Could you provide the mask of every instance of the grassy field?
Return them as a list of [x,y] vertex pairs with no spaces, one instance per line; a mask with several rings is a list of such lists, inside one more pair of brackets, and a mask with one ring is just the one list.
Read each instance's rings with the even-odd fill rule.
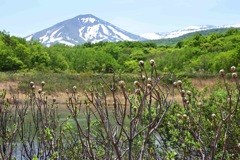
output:
[[[84,90],[88,91],[92,86],[97,87],[104,83],[101,78],[99,74],[89,73],[54,73],[32,72],[24,73],[4,72],[0,72],[0,90],[5,89],[9,94],[13,94],[18,95],[20,99],[24,98],[26,94],[28,94],[30,89],[29,84],[32,80],[35,84],[36,88],[36,93],[41,87],[41,82],[44,81],[45,83],[44,90],[49,97],[55,97],[61,101],[58,102],[64,102],[67,97],[66,91],[71,92],[73,85],[77,87],[78,96],[82,98],[84,97]],[[201,90],[205,87],[210,87],[217,83],[219,77],[212,77],[210,78],[191,78],[190,80],[195,87]],[[116,75],[115,79],[117,85],[117,81],[124,80],[126,84],[126,88],[133,90],[134,88],[133,84],[135,80],[139,80],[139,75],[135,74],[123,74],[121,75]],[[112,85],[113,74],[104,74],[103,77],[106,83],[109,87]]]
[[[10,101],[12,96],[14,96],[20,101],[22,101],[27,98],[27,97],[31,91],[29,83],[33,81],[35,85],[35,93],[38,94],[38,90],[42,88],[41,83],[43,80],[45,83],[43,90],[47,96],[50,102],[54,98],[56,98],[56,103],[58,104],[58,108],[61,118],[65,119],[69,115],[69,111],[66,104],[66,100],[68,99],[69,94],[71,94],[73,89],[73,85],[77,87],[77,95],[79,99],[83,102],[87,99],[84,92],[89,90],[92,86],[97,87],[102,86],[99,84],[103,84],[103,81],[101,80],[99,75],[90,73],[44,73],[40,72],[22,73],[4,72],[0,72],[0,90],[6,90],[7,92],[6,96]],[[116,75],[116,84],[119,79],[124,79],[127,83],[127,87],[133,89],[133,82],[137,79],[137,75],[131,74],[123,74],[122,76]],[[102,75],[106,81],[106,85],[112,86],[111,85],[113,75],[111,74]],[[111,104],[113,103],[111,99],[112,98],[108,98],[108,103]],[[67,93],[68,90],[68,94]]]
[[[71,93],[73,85],[77,87],[77,95],[82,101],[86,100],[86,96],[84,94],[84,90],[88,91],[92,86],[97,87],[102,86],[100,85],[104,83],[99,75],[91,73],[44,73],[40,72],[20,73],[6,72],[2,72],[0,75],[0,90],[4,89],[7,90],[7,96],[9,98],[13,95],[17,96],[17,98],[21,100],[25,98],[30,91],[29,83],[32,81],[35,83],[36,89],[36,93],[41,87],[41,82],[45,81],[44,91],[48,98],[52,100],[54,96],[57,100],[57,103],[59,103],[59,112],[65,115],[68,111],[65,103],[68,97],[66,90]],[[191,78],[190,80],[194,86],[200,90],[204,89],[206,87],[211,87],[218,82],[217,76],[212,78]],[[123,79],[126,83],[126,88],[134,92],[134,88],[133,83],[134,81],[139,79],[139,75],[135,74],[123,74],[120,76],[116,74],[116,81]],[[106,81],[106,85],[112,86],[113,74],[106,74],[102,76]],[[176,94],[175,99],[177,101],[181,101],[181,96],[178,94]],[[109,104],[112,104],[111,99],[112,98],[108,98]]]
[[[11,91],[16,90],[20,91],[22,93],[27,93],[29,86],[30,81],[34,81],[36,88],[41,87],[41,82],[44,81],[46,82],[45,89],[49,94],[55,93],[64,92],[67,90],[65,89],[70,89],[74,86],[76,86],[78,90],[79,91],[83,91],[88,89],[93,85],[99,84],[103,82],[102,81],[99,74],[89,73],[50,73],[38,72],[22,73],[4,72],[0,72],[0,89],[6,89]],[[120,76],[118,75],[116,76],[116,80],[122,79],[128,82],[133,83],[135,79],[136,80],[138,75],[132,74],[124,74]],[[103,77],[107,82],[111,82],[113,74],[104,74]],[[111,85],[111,83],[108,84]]]

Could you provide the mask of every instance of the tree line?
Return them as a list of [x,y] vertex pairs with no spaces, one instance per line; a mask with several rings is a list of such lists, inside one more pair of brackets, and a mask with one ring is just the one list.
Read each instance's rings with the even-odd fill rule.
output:
[[100,71],[111,72],[114,70],[121,70],[125,72],[137,72],[138,60],[149,60],[154,58],[160,72],[171,72],[187,74],[204,73],[216,73],[221,68],[228,68],[233,65],[238,66],[238,62],[240,57],[240,49],[239,45],[240,37],[240,30],[232,28],[223,33],[214,33],[204,36],[199,33],[178,42],[174,45],[170,46],[164,45],[158,45],[153,42],[129,42],[127,41],[111,43],[113,42],[101,42],[94,44],[88,42],[82,45],[78,45],[73,47],[60,44],[56,44],[49,47],[45,47],[39,41],[26,41],[25,39],[14,36],[10,36],[6,31],[0,32],[0,71],[30,71],[35,70],[39,71],[62,72],[102,72]]

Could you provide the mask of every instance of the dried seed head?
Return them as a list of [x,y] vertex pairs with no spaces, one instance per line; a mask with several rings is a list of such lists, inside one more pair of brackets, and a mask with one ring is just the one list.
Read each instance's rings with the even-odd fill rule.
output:
[[139,66],[142,67],[144,67],[144,61],[140,60],[139,62]]
[[151,84],[147,84],[147,88],[150,89],[152,89],[152,85]]
[[40,95],[42,93],[42,89],[39,89],[38,92]]
[[188,100],[187,101],[186,97],[183,97],[183,101],[185,104]]
[[31,87],[35,84],[34,83],[32,80],[30,83],[30,87]]
[[148,78],[147,81],[148,84],[152,84],[152,79],[150,78]]
[[187,91],[186,94],[189,96],[191,96],[192,92],[191,94],[191,91]]
[[202,107],[202,103],[200,102],[198,102],[197,106],[201,108]]
[[214,121],[216,119],[216,115],[214,114],[211,115],[211,116]]
[[53,103],[57,102],[56,101],[56,97],[53,97]]
[[122,79],[120,82],[119,80],[118,86],[123,89],[124,87],[125,89],[125,83]]
[[182,118],[181,114],[177,114],[177,116],[180,120]]
[[133,108],[134,113],[135,112],[137,111],[137,107],[135,105]]
[[154,66],[155,62],[153,59],[151,60],[150,61],[150,65],[153,66]]
[[240,148],[240,143],[239,144],[238,142],[237,147]]
[[187,119],[187,115],[185,114],[183,114],[183,118],[186,119]]
[[189,104],[190,103],[187,99],[186,102],[186,104]]
[[135,88],[136,86],[137,88],[140,87],[140,83],[138,81],[134,81]]
[[222,68],[219,72],[219,73],[221,76],[225,76],[225,72]]
[[178,86],[182,86],[182,81],[180,80],[178,80],[177,83]]
[[31,87],[33,91],[35,89],[35,85],[33,85]]
[[41,84],[43,87],[45,85],[45,81],[42,81]]
[[73,91],[75,94],[77,87],[76,86],[73,86]]
[[184,97],[185,95],[185,90],[181,90],[181,96]]
[[135,92],[136,95],[140,95],[141,92],[140,89],[136,89]]
[[145,81],[146,78],[143,74],[142,79],[142,81]]
[[237,73],[235,72],[233,73],[232,74],[232,78],[236,79],[237,77]]
[[178,86],[178,83],[177,82],[173,82],[173,86],[176,87]]
[[236,72],[236,67],[234,66],[231,67],[231,72]]

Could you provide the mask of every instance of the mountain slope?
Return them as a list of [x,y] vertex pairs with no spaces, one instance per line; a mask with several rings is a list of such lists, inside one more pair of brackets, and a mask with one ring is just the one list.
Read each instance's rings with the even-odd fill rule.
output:
[[[229,28],[213,28],[215,29],[211,29],[199,31],[188,33],[178,37],[174,38],[166,38],[154,40],[149,40],[145,42],[152,42],[157,44],[158,45],[173,45],[177,43],[178,42],[193,36],[196,34],[200,34],[204,36],[206,36],[210,34],[217,33],[222,33],[226,32]],[[236,25],[236,28],[240,30],[240,26],[239,29]]]
[[149,33],[143,34],[140,36],[150,40],[156,40],[163,39],[176,38],[187,34],[201,31],[214,29],[227,28],[236,28],[240,27],[240,24],[235,24],[237,25],[225,25],[221,26],[207,25],[190,26],[183,29],[170,32],[154,33]]
[[139,41],[146,40],[146,39],[128,32],[117,27],[90,14],[85,14],[87,15],[80,15],[68,20],[63,21],[53,26],[43,30],[30,35],[25,38],[28,40],[32,39],[35,40],[40,40],[40,42],[44,45],[49,46],[56,43],[60,43],[68,45],[73,46],[73,45],[82,44],[86,42],[90,42],[95,43],[101,41],[117,42],[118,41]]

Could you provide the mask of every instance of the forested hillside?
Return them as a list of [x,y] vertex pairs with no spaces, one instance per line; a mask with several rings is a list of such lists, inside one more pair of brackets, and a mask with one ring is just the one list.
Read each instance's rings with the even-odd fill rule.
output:
[[102,42],[94,44],[88,43],[73,47],[57,44],[50,47],[45,47],[36,41],[26,41],[25,39],[12,36],[5,32],[0,32],[0,71],[30,71],[35,70],[55,72],[99,72],[103,70],[106,72],[112,72],[112,70],[121,70],[125,72],[137,72],[138,61],[154,59],[158,67],[157,69],[162,72],[172,72],[185,74],[208,73],[214,73],[218,71],[222,68],[229,68],[233,65],[238,66],[240,57],[240,30],[232,28],[223,33],[215,33],[204,36],[199,33],[178,42],[172,46],[162,45],[160,46],[153,42],[119,42],[115,43],[107,42]]

